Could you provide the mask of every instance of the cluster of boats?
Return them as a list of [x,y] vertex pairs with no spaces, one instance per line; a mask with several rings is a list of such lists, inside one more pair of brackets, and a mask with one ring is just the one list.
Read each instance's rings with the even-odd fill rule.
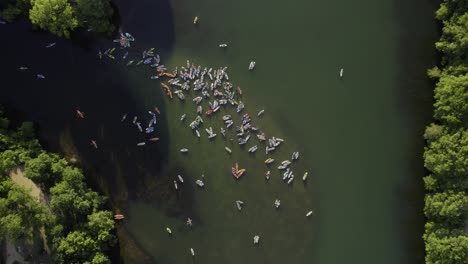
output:
[[135,41],[134,37],[130,34],[125,32],[120,31],[120,38],[113,41],[119,43],[122,48],[126,48],[131,46],[130,43],[131,42]]
[[[242,100],[242,90],[239,86],[235,86],[230,82],[227,67],[211,68],[196,65],[187,60],[186,65],[177,67],[173,71],[169,71],[164,65],[160,65],[160,58],[152,49],[143,52],[140,60],[134,65],[148,65],[156,68],[156,74],[151,76],[151,80],[159,80],[161,87],[167,95],[169,100],[173,100],[175,95],[179,101],[185,101],[188,95],[195,93],[191,101],[195,106],[193,118],[188,125],[196,137],[200,138],[202,136],[200,132],[204,124],[204,118],[212,118],[224,108],[231,107],[240,115],[239,122],[235,121],[236,118],[229,114],[221,115],[222,124],[218,131],[211,126],[204,128],[207,134],[208,139],[215,140],[218,132],[226,139],[228,132],[235,136],[238,145],[249,145],[247,152],[253,154],[258,150],[259,146],[264,145],[266,155],[271,155],[285,140],[274,136],[267,136],[254,122],[251,115],[245,111],[245,106]],[[291,159],[282,161],[277,167],[284,181],[291,185],[294,178],[292,164],[299,159],[300,154],[297,150],[291,154]],[[154,128],[157,122],[156,113],[149,111],[150,118],[147,126],[143,128],[139,119],[135,116],[132,122],[140,132],[149,134],[154,132]],[[129,33],[121,33],[119,41],[122,48],[129,47],[134,38]],[[245,168],[239,168],[238,161],[231,168],[231,174],[237,180],[247,173]],[[179,174],[173,182],[176,191],[185,183],[183,177]],[[114,48],[106,50],[103,54],[99,50],[98,55],[101,59],[103,55],[113,59]],[[268,170],[276,160],[272,157],[268,157],[264,162]],[[236,199],[235,203],[238,210],[242,210],[244,202]],[[195,181],[196,185],[201,188],[205,185],[202,178]],[[251,60],[248,68],[251,72],[255,67],[256,62]],[[261,118],[266,110],[260,109],[255,118]],[[274,205],[277,210],[282,202],[275,198]],[[254,244],[259,244],[260,235],[254,235]],[[185,112],[179,119],[184,123],[188,116]],[[271,171],[267,170],[264,177],[269,180],[271,176]],[[229,154],[234,151],[225,145],[224,150]],[[189,150],[183,147],[179,152],[188,154]],[[306,181],[309,172],[305,172],[301,180]],[[187,226],[192,227],[192,220],[188,217]],[[158,141],[158,137],[150,137],[148,141]],[[129,52],[125,52],[121,59],[126,60]],[[168,226],[165,230],[172,236],[172,231]],[[139,142],[136,146],[145,146],[146,142]],[[129,60],[127,66],[134,64],[135,60]],[[307,211],[306,217],[312,216],[312,211]],[[226,48],[228,44],[220,44],[219,47]],[[127,114],[122,116],[121,121],[125,121]],[[193,248],[190,248],[191,255],[195,254]],[[198,18],[196,17],[193,24],[197,24]],[[159,115],[159,110],[154,109]],[[251,144],[252,140],[257,141]]]
[[[170,72],[163,71],[159,72],[159,77],[161,81],[161,86],[167,94],[170,101],[172,98],[172,94],[176,94],[181,101],[185,100],[187,94],[194,92],[195,94],[192,100],[195,106],[195,117],[189,124],[189,126],[197,137],[201,137],[199,129],[204,125],[204,116],[210,118],[224,108],[230,106],[234,108],[236,112],[241,115],[240,121],[236,126],[232,115],[226,114],[221,117],[224,125],[220,127],[220,133],[225,138],[228,130],[234,128],[238,145],[248,145],[252,137],[256,137],[259,142],[266,142],[265,149],[265,154],[269,155],[277,149],[285,140],[278,137],[267,137],[265,133],[254,124],[250,113],[244,113],[245,106],[241,99],[242,95],[242,91],[239,86],[235,87],[229,80],[229,76],[227,72],[227,67],[220,67],[216,69],[196,65],[187,60],[186,65],[180,67],[176,67],[174,71]],[[291,161],[287,160],[283,161],[277,167],[279,171],[286,170],[283,173],[283,179],[290,185],[294,178],[294,174],[290,166],[292,162],[299,159],[299,152],[296,151],[292,153]],[[237,165],[231,168],[231,173],[237,180],[245,173],[245,169],[238,169]],[[218,135],[212,126],[205,129],[209,139],[213,139]],[[259,148],[258,144],[254,144],[248,148],[248,153],[255,153]],[[269,165],[275,161],[273,158],[267,158],[264,164]],[[261,109],[257,114],[258,119],[264,114],[265,110]],[[183,123],[188,115],[187,114],[184,113],[180,118]],[[270,178],[271,172],[267,171],[264,176],[267,180]],[[233,150],[229,147],[224,147],[227,153],[231,154]],[[256,66],[253,60],[249,66],[250,71]],[[188,149],[181,149],[181,152],[188,152]],[[206,105],[207,109],[202,109]]]

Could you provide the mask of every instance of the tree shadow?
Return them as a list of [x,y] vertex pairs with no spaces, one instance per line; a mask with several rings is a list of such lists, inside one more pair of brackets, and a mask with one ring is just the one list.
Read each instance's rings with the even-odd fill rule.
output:
[[[395,221],[398,226],[397,230],[401,230],[399,236],[404,243],[405,256],[409,256],[408,263],[424,263],[424,244],[422,238],[425,220],[423,213],[424,201],[424,190],[422,178],[427,174],[423,166],[423,154],[425,143],[423,138],[424,128],[432,121],[433,90],[435,86],[427,76],[425,71],[437,64],[438,60],[434,44],[438,38],[437,25],[433,15],[441,1],[431,0],[412,1],[394,0],[394,7],[397,18],[394,20],[401,22],[398,26],[399,38],[398,58],[399,66],[397,88],[398,108],[402,113],[398,116],[407,117],[402,121],[410,134],[406,136],[410,139],[407,147],[406,155],[407,165],[405,175],[412,176],[404,180],[394,192],[397,201],[395,205],[397,217]],[[416,16],[414,10],[419,10]]]

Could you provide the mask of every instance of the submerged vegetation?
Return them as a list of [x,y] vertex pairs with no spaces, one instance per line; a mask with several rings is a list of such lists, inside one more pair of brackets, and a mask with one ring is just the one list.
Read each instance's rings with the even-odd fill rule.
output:
[[109,33],[113,32],[115,28],[111,21],[112,16],[114,12],[112,8],[109,0],[78,0],[74,1],[62,0],[0,0],[0,16],[6,20],[11,21],[20,16],[29,17],[32,23],[42,29],[50,32],[59,36],[70,37],[70,33],[77,28],[81,28],[100,33]]
[[[26,121],[16,129],[11,129],[9,120],[3,116],[3,111],[0,112],[0,240],[7,236],[10,240],[32,241],[38,237],[42,237],[44,242],[41,251],[30,254],[39,254],[49,251],[55,263],[111,263],[104,252],[117,241],[113,233],[114,227],[114,222],[111,211],[102,210],[105,198],[87,187],[82,172],[60,156],[44,151],[35,137],[32,123]],[[24,174],[40,187],[47,199],[40,201],[30,195],[30,191],[13,182],[8,175],[14,168],[24,168]]]
[[424,179],[426,192],[424,212],[427,219],[424,236],[426,252],[426,263],[461,263],[467,263],[468,255],[468,237],[465,230],[468,208],[468,197],[466,193],[468,186],[468,66],[467,58],[468,44],[468,1],[447,0],[443,2],[436,13],[436,18],[443,22],[442,36],[436,44],[436,48],[442,53],[441,68],[436,67],[427,71],[430,77],[437,79],[435,93],[434,116],[437,123],[432,124],[427,127],[424,136],[428,145],[424,154],[425,167],[431,172]]

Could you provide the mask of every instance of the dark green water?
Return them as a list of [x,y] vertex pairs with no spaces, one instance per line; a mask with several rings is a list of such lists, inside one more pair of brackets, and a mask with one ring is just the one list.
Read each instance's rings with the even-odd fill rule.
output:
[[[347,1],[323,2],[299,0],[291,1],[254,1],[176,0],[167,5],[154,1],[129,2],[117,1],[122,17],[122,26],[137,38],[135,50],[154,46],[163,50],[163,62],[171,67],[184,64],[187,59],[209,67],[228,66],[229,76],[233,83],[242,87],[247,111],[253,114],[264,108],[266,115],[256,123],[267,133],[287,140],[273,156],[279,160],[288,159],[292,151],[301,151],[300,163],[295,167],[296,179],[290,187],[284,184],[274,168],[269,182],[264,180],[263,150],[251,156],[231,142],[218,137],[212,143],[204,136],[199,141],[179,118],[182,113],[188,113],[187,121],[194,118],[195,107],[192,102],[168,101],[156,83],[147,80],[148,73],[143,70],[131,70],[114,63],[96,64],[95,48],[110,45],[103,40],[88,47],[65,46],[57,67],[47,65],[51,72],[59,72],[61,64],[70,67],[44,86],[36,86],[34,81],[9,81],[24,90],[11,91],[1,90],[4,101],[16,107],[26,116],[39,123],[43,136],[50,146],[58,148],[58,136],[70,129],[76,146],[99,177],[98,181],[109,193],[117,207],[122,206],[127,219],[124,226],[155,263],[185,263],[193,261],[188,248],[193,247],[196,252],[195,263],[423,263],[423,246],[420,237],[423,229],[422,202],[422,130],[430,120],[432,88],[425,76],[425,69],[433,64],[436,24],[431,18],[436,5],[427,1]],[[157,105],[163,110],[159,131],[164,139],[158,147],[142,150],[135,147],[138,135],[118,123],[122,112],[138,113]],[[72,110],[77,105],[98,116],[83,125],[75,123]],[[236,160],[248,170],[240,181],[233,180],[229,169]],[[89,150],[88,139],[97,134],[103,147],[98,153]],[[188,183],[176,193],[171,183],[180,172]],[[14,74],[7,66],[27,55],[9,55],[9,61],[1,67]],[[205,174],[206,188],[198,189],[193,182]],[[219,131],[220,115],[205,124]],[[309,171],[308,185],[304,185],[299,179],[304,171]],[[237,211],[234,201],[239,199],[245,202],[244,210]],[[258,62],[254,73],[247,70],[250,60]],[[192,230],[185,227],[187,216],[195,220]],[[277,197],[283,202],[280,210],[275,210],[273,203]],[[254,234],[262,236],[260,246],[253,246]],[[34,35],[37,44],[51,37]],[[191,149],[188,155],[181,155],[178,150],[184,147]],[[218,43],[229,43],[228,50],[218,49]],[[199,25],[195,28],[192,22],[195,15],[199,16]],[[35,94],[36,98],[17,99],[29,93]],[[307,220],[304,213],[314,209],[314,215]],[[175,233],[170,238],[165,231],[167,225]],[[224,145],[233,148],[231,157],[224,150]],[[344,78],[339,78],[339,68],[344,68]],[[6,43],[7,49],[14,49],[14,43]]]

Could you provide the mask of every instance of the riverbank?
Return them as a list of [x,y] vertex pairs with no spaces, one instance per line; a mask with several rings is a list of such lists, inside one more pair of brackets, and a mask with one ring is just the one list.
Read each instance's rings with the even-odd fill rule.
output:
[[[33,123],[29,122],[23,122],[17,127],[10,123],[1,108],[0,115],[3,124],[0,130],[0,173],[0,197],[2,204],[0,218],[2,235],[8,236],[7,244],[11,245],[11,241],[22,246],[17,252],[26,255],[25,260],[39,260],[45,257],[50,257],[57,263],[96,261],[104,263],[110,261],[105,254],[115,242],[114,231],[114,221],[112,212],[103,210],[104,198],[88,188],[84,181],[84,177],[80,170],[55,154],[44,151],[35,136]],[[85,245],[81,245],[79,241],[87,241]],[[24,168],[24,174],[18,167]],[[9,176],[2,175],[11,172]],[[12,257],[15,252],[9,252]]]
[[[7,237],[5,237],[6,264],[13,264],[16,262],[25,263],[29,263],[29,261],[26,261],[26,256],[31,260],[37,261],[50,262],[50,250],[47,244],[47,239],[43,226],[38,234],[45,248],[43,249],[37,248],[37,244],[28,244],[23,241],[18,241],[19,243],[12,241]],[[31,197],[43,204],[47,206],[47,202],[43,193],[39,187],[33,182],[29,179],[24,176],[24,168],[18,167],[10,171],[9,175],[13,182],[18,185],[28,190]],[[40,251],[43,250],[47,253],[46,254],[36,255],[31,254],[34,252]]]

